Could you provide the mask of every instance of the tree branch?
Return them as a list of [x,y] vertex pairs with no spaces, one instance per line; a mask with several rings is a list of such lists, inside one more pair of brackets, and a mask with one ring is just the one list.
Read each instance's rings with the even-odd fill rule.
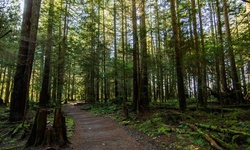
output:
[[244,2],[250,3],[250,1],[248,0],[241,0]]
[[7,35],[9,33],[13,31],[11,30],[9,30],[9,31],[5,33],[5,34],[0,37],[0,39]]

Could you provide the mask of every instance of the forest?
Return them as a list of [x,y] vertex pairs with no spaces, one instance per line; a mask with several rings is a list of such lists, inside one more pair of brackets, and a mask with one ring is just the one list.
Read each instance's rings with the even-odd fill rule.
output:
[[[60,145],[68,144],[67,129],[68,117],[63,114],[63,107],[69,103],[79,103],[92,112],[103,115],[109,113],[117,116],[119,122],[131,126],[136,126],[141,131],[151,136],[170,136],[181,134],[182,130],[189,130],[186,135],[197,137],[193,143],[204,149],[207,144],[214,149],[250,149],[250,49],[250,1],[244,0],[190,0],[186,1],[176,0],[52,0],[2,0],[0,4],[0,117],[0,125],[0,145],[12,138],[17,134],[29,136],[25,146],[39,146],[47,140],[47,144],[53,141]],[[46,124],[50,115],[53,111],[52,120],[54,130],[49,130]],[[55,137],[48,141],[51,132],[55,132]],[[9,130],[1,130],[8,126]],[[198,140],[203,138],[203,142]]]

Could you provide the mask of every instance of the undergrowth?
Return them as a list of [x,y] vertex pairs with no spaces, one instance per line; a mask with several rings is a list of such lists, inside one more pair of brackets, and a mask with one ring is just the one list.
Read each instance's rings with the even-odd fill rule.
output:
[[119,106],[113,103],[104,104],[98,103],[100,104],[97,104],[91,107],[90,111],[95,114],[103,115],[108,114],[116,114],[120,113],[117,111],[121,109],[121,106]]
[[[121,124],[125,125],[129,125],[130,127],[135,128],[151,137],[155,140],[157,140],[161,138],[166,139],[161,142],[166,144],[162,144],[171,149],[211,149],[210,144],[202,135],[204,133],[199,133],[190,128],[188,124],[196,125],[201,124],[212,126],[225,129],[232,130],[240,131],[248,133],[250,132],[250,117],[249,110],[239,109],[230,108],[230,111],[224,112],[224,116],[220,114],[220,109],[218,112],[212,105],[212,109],[198,110],[194,111],[193,109],[188,110],[184,113],[178,111],[178,101],[175,100],[160,104],[155,102],[150,105],[151,110],[142,115],[143,117],[134,113],[130,112],[129,119],[122,117],[122,107],[113,103],[106,104],[100,104],[91,107],[91,112],[97,114],[101,115],[112,114],[113,118],[114,119]],[[227,143],[230,149],[243,149],[250,150],[250,137],[245,137],[243,139],[242,135],[231,135],[227,133],[221,133],[217,131],[202,128],[201,126],[196,126],[200,130],[214,138],[219,145],[223,147],[220,143],[222,140]],[[166,142],[171,142],[167,144]],[[190,106],[193,108],[193,105]]]
[[[140,124],[139,123],[138,129],[143,132],[150,136],[159,135],[163,134],[164,135],[165,135],[172,130],[169,126],[165,124],[163,120],[159,115],[160,114],[156,114],[154,115],[146,121]],[[136,123],[135,126],[137,126]]]
[[66,120],[67,130],[67,135],[70,140],[73,136],[74,132],[74,128],[75,124],[73,118],[69,116],[66,116]]

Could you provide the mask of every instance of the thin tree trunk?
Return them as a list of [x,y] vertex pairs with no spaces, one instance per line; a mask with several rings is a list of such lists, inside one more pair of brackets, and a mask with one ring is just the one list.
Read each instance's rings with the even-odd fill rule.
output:
[[128,110],[126,103],[126,98],[127,100],[126,95],[127,97],[126,92],[126,77],[125,62],[125,46],[124,31],[124,9],[125,11],[124,7],[124,3],[125,2],[121,1],[121,7],[122,7],[121,9],[122,13],[121,18],[122,16],[122,28],[121,32],[122,32],[121,34],[122,38],[121,36],[122,40],[122,56],[123,72],[123,77],[122,81],[123,79],[122,88],[123,86],[122,91],[123,89],[122,94],[123,92],[122,97],[123,97],[122,99],[123,111],[125,115],[126,119],[127,118],[129,117]]
[[[67,43],[67,23],[68,9],[68,5],[67,0],[65,2],[66,5],[65,10],[64,22],[63,33],[62,46],[60,43],[59,47],[58,62],[58,72],[57,91],[57,106],[61,106],[63,88],[64,82],[65,66],[66,53]],[[61,6],[63,2],[63,0],[61,2]],[[59,32],[59,33],[61,37],[61,32]]]
[[223,89],[217,89],[220,91],[227,91],[226,73],[225,70],[224,52],[223,47],[223,40],[222,36],[223,36],[222,32],[221,17],[220,15],[221,9],[219,5],[219,1],[217,0],[216,0],[217,20],[218,18],[217,23],[219,38],[219,44],[218,48],[219,60],[219,66],[220,66],[219,70],[220,70],[219,72],[221,77],[220,78],[219,82],[221,82],[222,86],[221,88]]
[[198,39],[197,26],[196,13],[195,0],[191,0],[192,14],[193,29],[194,35],[194,46],[196,54],[196,67],[197,71],[198,85],[198,100],[201,105],[204,106],[203,92],[202,89],[203,89],[202,86],[202,82],[201,69],[200,56],[199,43]]
[[5,96],[5,101],[4,99],[5,105],[8,105],[10,96],[11,86],[11,80],[12,72],[12,68],[9,67],[8,70],[8,74],[6,83]]
[[5,81],[7,70],[7,66],[5,66],[4,69],[3,73],[3,77],[1,86],[0,97],[1,99],[3,96],[4,86],[6,81]]
[[116,40],[117,40],[116,36],[117,38],[116,34],[117,36],[116,29],[116,24],[117,26],[116,22],[117,18],[116,16],[117,12],[116,8],[117,10],[116,6],[117,8],[116,4],[116,0],[114,0],[114,9],[113,7],[114,11],[114,54],[115,52],[114,57],[115,55],[114,60],[114,75],[115,85],[114,90],[115,88],[114,94],[115,92],[115,98],[117,102],[121,100],[118,100],[119,95],[118,90],[118,74],[117,61],[118,57],[117,59],[117,44]]

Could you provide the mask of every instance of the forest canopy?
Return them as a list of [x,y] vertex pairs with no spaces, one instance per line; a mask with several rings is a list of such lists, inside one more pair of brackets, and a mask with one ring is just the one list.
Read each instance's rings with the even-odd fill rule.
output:
[[[246,103],[249,99],[249,72],[250,64],[249,39],[250,27],[249,2],[235,0],[221,1],[217,0],[165,1],[143,1],[143,6],[135,2],[135,11],[131,1],[109,0],[53,0],[53,13],[49,13],[52,8],[49,0],[42,0],[41,5],[37,36],[29,85],[28,98],[29,102],[38,102],[42,84],[42,78],[45,64],[47,44],[51,43],[49,87],[50,104],[56,103],[59,97],[60,101],[77,100],[83,100],[89,103],[113,100],[117,102],[131,102],[135,107],[137,99],[147,100],[140,104],[151,102],[161,102],[178,98],[183,105],[181,109],[185,109],[186,101],[195,100],[203,107],[210,101],[212,96],[218,99],[217,101],[225,104]],[[0,3],[0,45],[1,85],[0,95],[5,103],[9,103],[14,80],[15,68],[21,31],[21,21],[24,1],[8,0]],[[58,82],[63,82],[62,96],[58,96]],[[64,61],[63,70],[58,71],[60,61]],[[59,73],[63,73],[63,79],[58,81]],[[51,28],[50,35],[47,28]]]

